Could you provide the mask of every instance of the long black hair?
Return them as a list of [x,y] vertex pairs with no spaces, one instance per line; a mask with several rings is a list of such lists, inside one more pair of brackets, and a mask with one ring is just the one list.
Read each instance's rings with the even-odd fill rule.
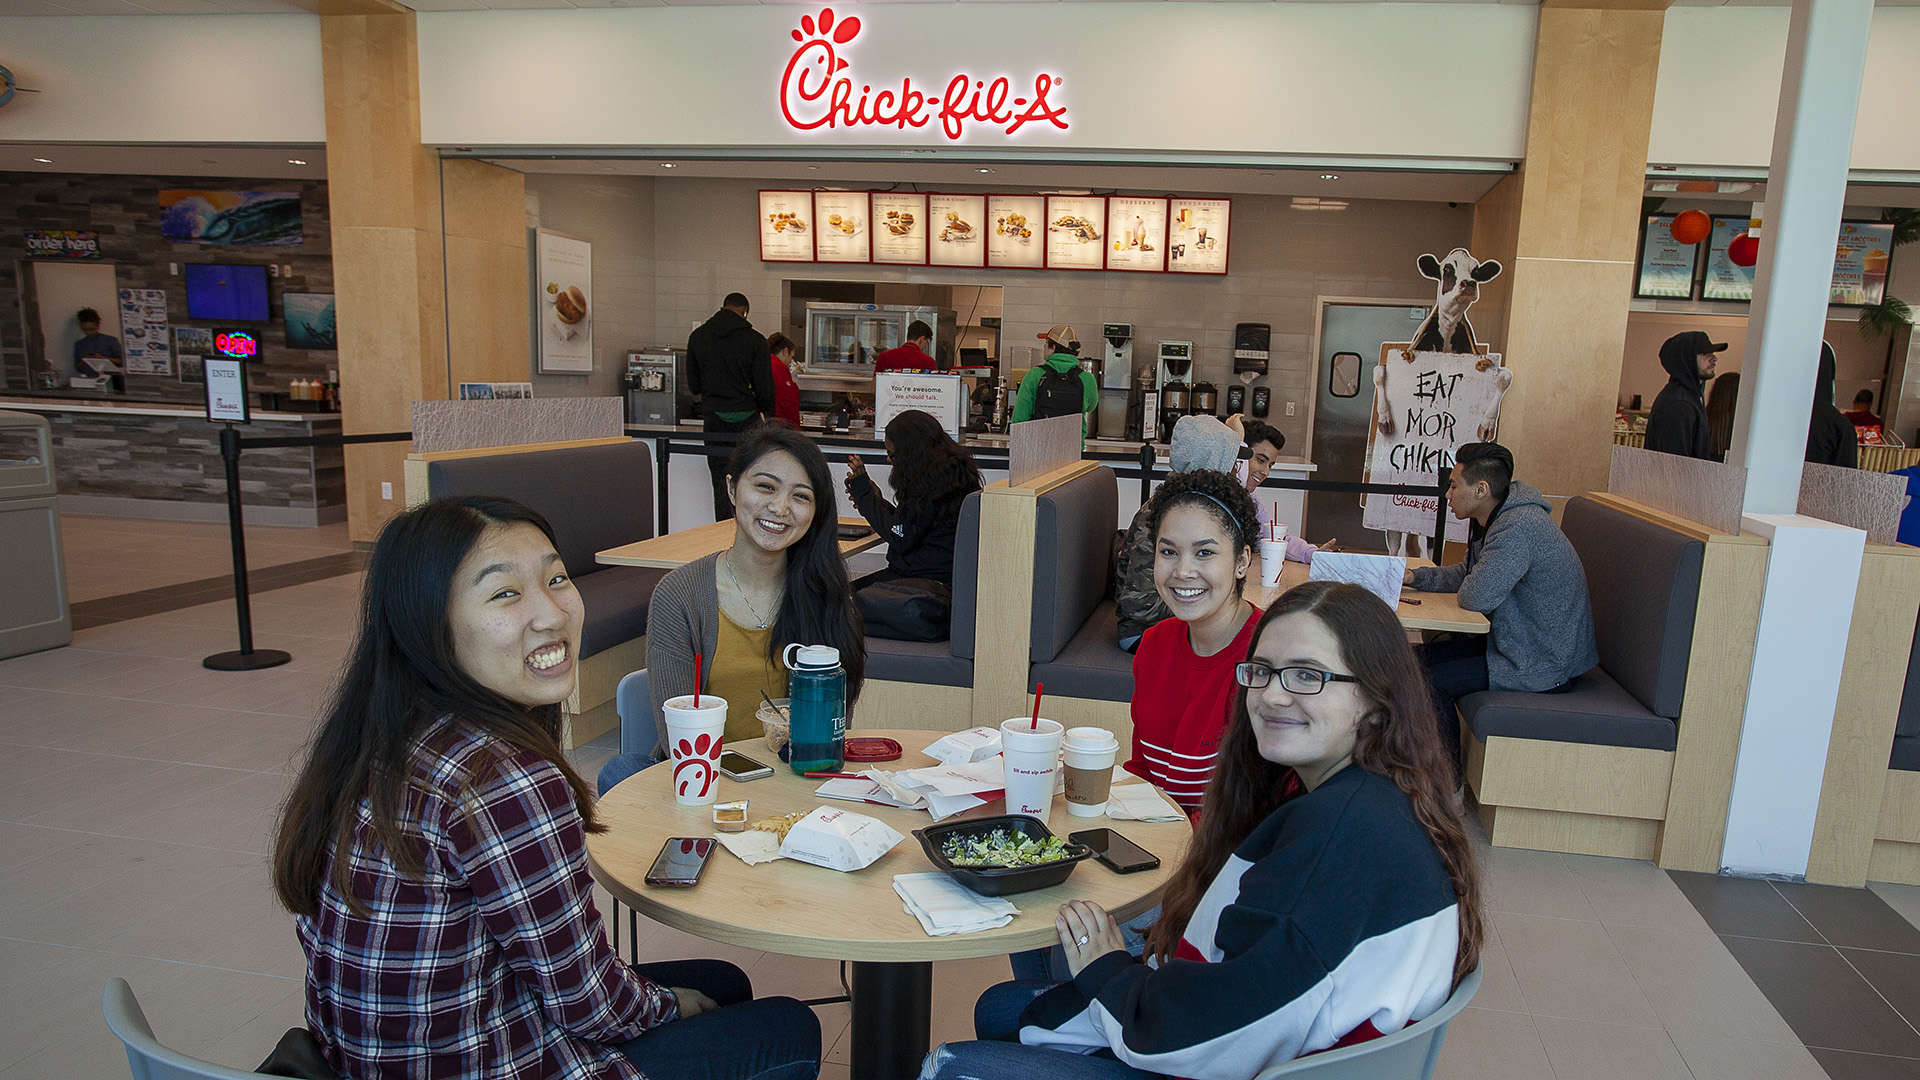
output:
[[362,798],[369,800],[373,827],[381,847],[400,873],[417,875],[424,869],[424,840],[403,827],[410,757],[426,729],[443,716],[547,760],[565,775],[587,832],[604,831],[594,813],[593,792],[568,763],[560,745],[561,706],[524,707],[479,684],[457,662],[449,609],[452,581],[460,565],[489,529],[516,524],[534,525],[552,543],[553,531],[542,515],[512,500],[485,495],[436,499],[395,516],[381,531],[368,566],[356,638],[343,673],[280,817],[272,870],[273,884],[283,905],[296,914],[316,916],[329,855],[337,851],[332,876],[335,889],[357,908],[360,903],[348,887],[349,860],[345,856]]
[[891,485],[901,506],[913,505],[930,509],[933,517],[946,512],[957,517],[963,499],[983,487],[983,477],[970,452],[952,439],[931,414],[921,410],[908,410],[894,417],[885,428],[885,438],[890,445]]
[[774,452],[786,452],[800,464],[814,493],[814,516],[810,528],[786,550],[787,564],[784,595],[770,635],[769,656],[778,662],[778,653],[789,642],[836,647],[847,677],[847,705],[850,711],[863,685],[866,653],[864,623],[855,603],[838,539],[838,507],[829,466],[817,446],[797,430],[783,424],[761,423],[744,436],[731,458],[726,473],[736,485],[760,458]]

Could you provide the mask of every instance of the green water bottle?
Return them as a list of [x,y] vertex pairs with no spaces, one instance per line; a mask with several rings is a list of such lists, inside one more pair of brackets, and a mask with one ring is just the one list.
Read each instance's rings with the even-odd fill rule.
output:
[[789,681],[790,765],[797,774],[841,770],[844,760],[846,721],[846,677],[837,648],[790,644],[782,651],[782,660],[792,673]]

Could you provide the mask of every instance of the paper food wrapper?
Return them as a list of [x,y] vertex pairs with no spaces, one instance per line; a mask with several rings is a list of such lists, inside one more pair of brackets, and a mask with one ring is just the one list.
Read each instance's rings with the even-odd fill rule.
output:
[[725,848],[748,865],[755,865],[780,859],[780,840],[773,834],[759,829],[737,833],[718,833],[714,838]]
[[780,856],[844,872],[860,870],[872,864],[903,840],[904,836],[879,820],[868,816],[837,808],[819,807],[792,827],[780,847]]
[[1001,753],[1001,738],[997,728],[981,726],[945,736],[926,747],[924,753],[945,765],[968,764],[985,760]]

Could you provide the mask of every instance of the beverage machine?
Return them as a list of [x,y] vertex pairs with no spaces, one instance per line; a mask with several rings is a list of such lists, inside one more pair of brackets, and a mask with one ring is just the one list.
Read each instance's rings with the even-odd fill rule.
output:
[[1165,443],[1171,441],[1173,429],[1179,418],[1191,412],[1191,388],[1187,381],[1193,367],[1193,343],[1189,341],[1162,341],[1159,346],[1156,368],[1157,404],[1153,424],[1149,426],[1158,432],[1158,441]]
[[1132,436],[1129,430],[1132,419],[1130,415],[1131,400],[1129,392],[1134,382],[1132,330],[1131,323],[1103,324],[1105,350],[1100,369],[1100,392],[1095,433],[1098,437],[1115,439]]
[[627,370],[623,380],[627,424],[675,427],[681,419],[691,419],[690,394],[685,388],[685,350],[671,347],[656,347],[628,353]]

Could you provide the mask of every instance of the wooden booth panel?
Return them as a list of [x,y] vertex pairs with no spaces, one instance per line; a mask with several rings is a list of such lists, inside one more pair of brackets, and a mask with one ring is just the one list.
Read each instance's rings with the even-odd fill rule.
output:
[[1486,807],[1518,808],[1659,821],[1666,812],[1674,755],[1665,751],[1495,736],[1483,741],[1467,736],[1467,775],[1480,802]]
[[869,679],[864,685],[850,721],[850,728],[864,729],[883,728],[900,728],[948,733],[974,726],[973,707],[974,691],[969,688]]
[[1660,821],[1541,810],[1512,806],[1481,806],[1480,817],[1494,846],[1646,860],[1653,860],[1658,850]]

